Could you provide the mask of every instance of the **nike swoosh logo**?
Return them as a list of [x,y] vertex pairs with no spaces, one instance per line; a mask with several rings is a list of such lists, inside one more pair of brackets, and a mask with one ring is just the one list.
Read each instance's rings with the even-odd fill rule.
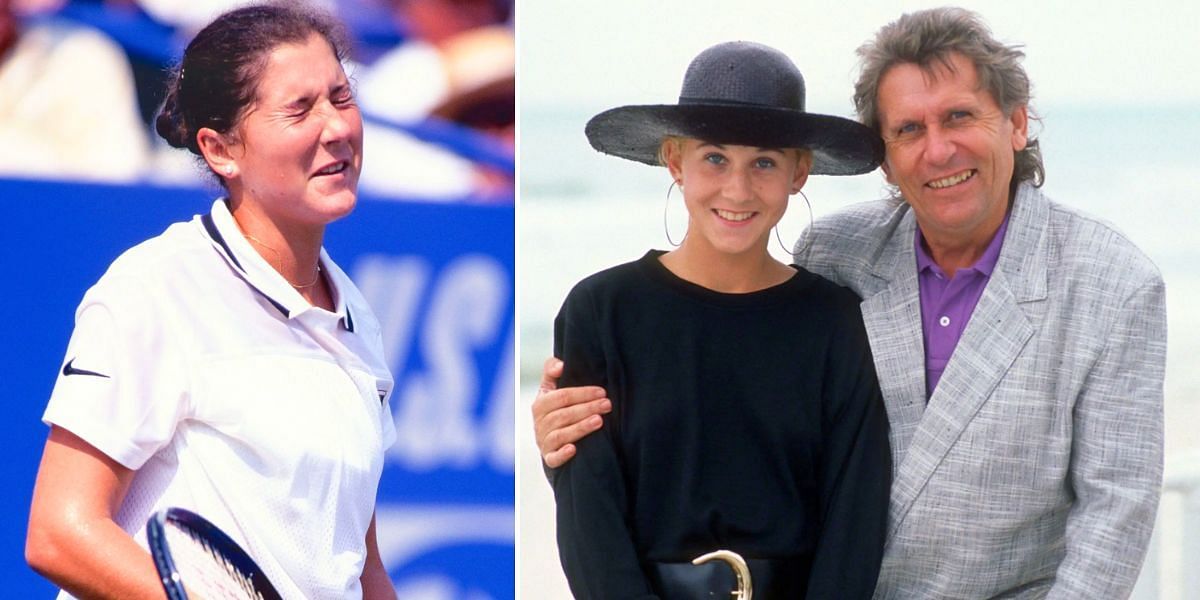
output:
[[95,377],[109,378],[109,376],[97,372],[80,369],[73,367],[74,358],[73,358],[65,364],[62,370],[62,376],[78,375],[97,376]]

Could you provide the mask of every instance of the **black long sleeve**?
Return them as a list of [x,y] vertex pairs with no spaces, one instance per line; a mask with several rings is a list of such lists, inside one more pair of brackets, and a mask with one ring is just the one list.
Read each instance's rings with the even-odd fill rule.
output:
[[820,466],[821,530],[808,587],[807,598],[871,598],[883,552],[883,544],[861,544],[860,540],[884,540],[886,536],[886,508],[890,490],[892,461],[888,445],[877,442],[888,437],[887,417],[864,330],[859,321],[843,335],[831,340],[833,345],[825,371],[827,412],[823,417],[823,455]]
[[[602,430],[577,442],[577,457],[555,471],[552,481],[557,505],[557,536],[560,555],[573,595],[580,600],[631,599],[655,599],[641,570],[630,531],[628,496],[622,475],[624,470],[613,444],[613,435],[619,435],[618,426],[609,419]],[[564,360],[564,372],[559,382],[560,386],[589,385],[607,386],[604,353],[601,349],[593,307],[587,297],[580,297],[563,308],[555,323],[555,355]]]
[[[604,271],[581,282],[569,295],[555,323],[555,352],[567,365],[560,385],[602,385],[615,405],[602,430],[580,441],[576,457],[554,473],[560,557],[576,598],[655,598],[646,570],[652,562],[684,562],[720,547],[733,550],[748,558],[780,560],[803,567],[808,597],[870,598],[882,553],[891,470],[886,420],[855,295],[801,269],[789,282],[751,294],[720,294],[675,278],[652,252],[639,261]],[[788,597],[805,597],[804,586]]]

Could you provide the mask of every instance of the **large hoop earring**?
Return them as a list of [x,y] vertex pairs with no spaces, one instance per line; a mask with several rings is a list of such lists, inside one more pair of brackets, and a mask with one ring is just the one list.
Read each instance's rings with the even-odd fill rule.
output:
[[680,244],[673,241],[670,234],[668,224],[668,217],[669,199],[673,188],[676,187],[677,182],[673,179],[667,191],[665,204],[664,205],[663,219],[664,227],[664,232],[670,244],[675,247],[679,247]]
[[[802,248],[797,252],[792,252],[783,242],[779,233],[777,223],[774,228],[777,240],[785,252],[794,257],[802,255],[807,248]],[[810,219],[810,225],[809,229],[811,229],[813,225],[813,215],[810,203],[807,197],[800,189],[796,191],[803,197],[807,207]]]

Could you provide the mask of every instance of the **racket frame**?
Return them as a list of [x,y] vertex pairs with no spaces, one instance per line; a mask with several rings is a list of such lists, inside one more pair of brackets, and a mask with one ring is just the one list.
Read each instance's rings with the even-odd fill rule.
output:
[[231,538],[215,525],[197,514],[183,508],[173,507],[158,511],[147,520],[146,533],[151,555],[168,600],[189,600],[182,577],[176,565],[167,540],[166,531],[169,523],[191,532],[192,537],[201,539],[212,549],[218,553],[245,577],[264,600],[281,600],[280,595],[254,560]]

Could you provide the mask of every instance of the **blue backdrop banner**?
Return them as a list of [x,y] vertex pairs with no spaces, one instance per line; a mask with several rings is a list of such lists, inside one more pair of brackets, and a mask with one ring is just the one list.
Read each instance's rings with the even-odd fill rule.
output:
[[[356,281],[378,316],[396,384],[392,399],[399,441],[389,452],[379,492],[377,519],[381,553],[401,598],[427,600],[514,598],[514,216],[512,206],[448,205],[389,201],[363,197],[353,215],[329,227],[324,244],[332,257]],[[5,581],[4,597],[51,597],[55,589],[21,561],[32,486],[47,429],[40,421],[73,326],[74,311],[84,292],[122,251],[195,214],[207,212],[215,193],[205,190],[0,180],[0,196],[6,215],[0,264],[5,293],[0,295],[1,380],[10,414],[0,422],[9,456],[0,463],[0,477],[9,490],[1,496],[7,518],[0,520],[0,573]]]

